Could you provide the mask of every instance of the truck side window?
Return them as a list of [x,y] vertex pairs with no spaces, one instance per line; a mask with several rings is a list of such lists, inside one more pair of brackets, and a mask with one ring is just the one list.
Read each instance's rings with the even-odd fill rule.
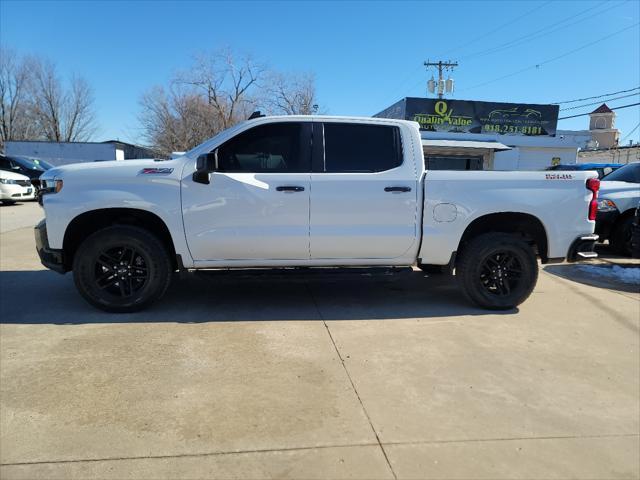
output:
[[309,159],[303,159],[301,153],[301,141],[302,131],[301,124],[293,122],[282,122],[284,123],[269,124],[257,126],[238,135],[220,146],[218,152],[219,172],[252,172],[256,173],[299,172],[310,172]]
[[399,130],[397,127],[380,125],[367,125],[332,123],[324,123],[325,161],[325,172],[344,172],[367,173],[386,171],[402,165],[402,150]]

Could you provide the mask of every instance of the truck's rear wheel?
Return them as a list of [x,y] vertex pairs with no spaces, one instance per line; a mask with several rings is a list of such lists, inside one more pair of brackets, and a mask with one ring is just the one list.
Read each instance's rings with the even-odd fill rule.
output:
[[91,304],[105,311],[118,313],[133,312],[141,310],[160,298],[166,291],[170,282],[172,270],[168,253],[160,241],[151,233],[143,229],[130,226],[112,226],[99,231],[89,236],[79,247],[74,257],[73,266],[74,281],[81,295]]
[[483,308],[500,310],[513,308],[526,300],[533,290],[536,284],[538,275],[538,268],[535,254],[532,248],[518,236],[504,233],[487,233],[473,239],[467,243],[458,258],[456,265],[456,276],[463,292],[468,299]]

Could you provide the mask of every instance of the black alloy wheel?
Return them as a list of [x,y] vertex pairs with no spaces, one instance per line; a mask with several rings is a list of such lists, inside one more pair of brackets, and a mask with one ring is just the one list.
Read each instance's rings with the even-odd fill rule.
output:
[[172,276],[173,268],[167,248],[162,243],[154,234],[142,228],[125,225],[117,225],[105,228],[90,235],[78,248],[73,259],[73,273],[76,286],[80,294],[91,304],[105,311],[119,313],[140,311],[160,298],[167,290]]
[[455,274],[463,293],[470,301],[483,308],[498,310],[504,310],[513,308],[525,301],[531,293],[536,285],[538,274],[538,267],[535,253],[532,246],[520,235],[507,233],[486,233],[471,239],[464,244],[456,262],[456,270]]
[[95,265],[94,275],[96,283],[98,287],[113,295],[124,297],[131,297],[145,286],[149,278],[148,260],[145,261],[143,254],[134,248],[124,245],[111,248],[98,254]]
[[523,270],[518,257],[509,251],[499,251],[486,257],[481,266],[480,280],[482,285],[487,292],[493,295],[502,296],[508,296],[512,291],[517,289],[522,279]]

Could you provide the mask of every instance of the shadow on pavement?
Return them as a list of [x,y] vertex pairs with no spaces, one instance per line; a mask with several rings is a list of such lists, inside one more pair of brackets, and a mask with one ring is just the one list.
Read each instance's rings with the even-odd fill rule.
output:
[[595,264],[584,263],[586,264],[573,264],[551,265],[544,267],[545,271],[569,280],[588,285],[603,288],[633,293],[640,293],[640,267],[637,263]]
[[208,322],[306,320],[381,320],[478,315],[516,314],[517,309],[502,312],[488,311],[476,308],[465,301],[453,277],[442,275],[431,276],[406,268],[388,269],[377,268],[373,269],[320,269],[209,271],[190,274],[173,282],[165,297],[147,310],[133,314],[110,314],[96,309],[87,304],[76,291],[71,274],[61,275],[47,270],[33,271],[0,271],[0,324],[67,324],[159,322],[199,323]]

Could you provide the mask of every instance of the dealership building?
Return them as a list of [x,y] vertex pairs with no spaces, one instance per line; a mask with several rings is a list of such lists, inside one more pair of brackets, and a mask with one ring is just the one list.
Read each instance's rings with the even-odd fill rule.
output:
[[381,118],[395,118],[417,121],[420,127],[427,169],[483,170],[540,170],[558,163],[576,163],[578,150],[586,147],[591,138],[590,131],[569,131],[557,130],[559,105],[521,104],[407,97],[373,116]]

